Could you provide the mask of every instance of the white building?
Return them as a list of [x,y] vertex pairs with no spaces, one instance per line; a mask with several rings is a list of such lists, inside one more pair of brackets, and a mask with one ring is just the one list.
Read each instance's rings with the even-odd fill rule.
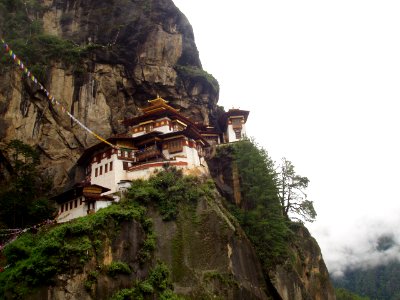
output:
[[[208,168],[204,157],[207,149],[211,145],[219,144],[223,141],[228,142],[236,141],[245,135],[245,125],[249,111],[231,110],[220,118],[222,131],[209,126],[201,126],[194,123],[168,104],[161,98],[156,99],[149,101],[150,105],[143,109],[140,116],[124,121],[128,134],[115,136],[107,140],[116,147],[103,143],[99,143],[87,149],[77,162],[79,169],[83,171],[82,177],[79,181],[82,186],[95,186],[103,189],[98,201],[86,201],[85,194],[82,189],[79,198],[73,198],[60,195],[57,201],[59,205],[59,215],[57,219],[62,222],[87,214],[111,203],[113,194],[116,201],[119,197],[114,194],[127,191],[133,179],[145,179],[152,175],[156,170],[162,169],[165,165],[174,166],[180,169],[185,173],[208,174]],[[93,207],[82,204],[91,202]]]
[[238,141],[246,137],[246,129],[245,125],[249,114],[249,111],[242,110],[238,109],[231,109],[223,115],[222,120],[223,127],[225,128],[224,133],[225,138],[225,142],[233,142]]
[[89,185],[85,186],[81,185],[77,185],[71,189],[52,198],[54,200],[55,200],[58,206],[58,210],[57,221],[61,223],[96,212],[101,208],[107,207],[109,205],[114,201],[113,197],[109,196],[101,195],[109,190],[108,189],[97,185]]

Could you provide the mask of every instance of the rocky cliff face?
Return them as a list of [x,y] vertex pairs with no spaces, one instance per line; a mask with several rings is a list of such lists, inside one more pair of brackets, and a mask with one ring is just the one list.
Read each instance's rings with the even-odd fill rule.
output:
[[[26,6],[28,2],[16,1],[0,2],[0,32],[7,40],[7,32],[2,30],[8,17],[23,13],[27,25],[41,24],[44,35],[53,35],[62,40],[71,40],[76,49],[86,51],[78,63],[68,64],[61,58],[54,57],[46,63],[43,84],[75,117],[99,134],[105,137],[126,131],[120,121],[137,115],[147,100],[159,95],[196,121],[213,124],[218,114],[218,82],[202,70],[191,27],[184,15],[177,9],[171,0],[53,0],[29,1],[38,5],[34,10]],[[268,274],[271,280],[265,278],[262,268],[252,246],[240,228],[224,209],[217,198],[213,202],[199,201],[194,213],[183,207],[177,222],[163,222],[156,211],[149,211],[158,237],[155,258],[166,262],[171,269],[175,291],[195,299],[220,297],[230,299],[334,299],[333,291],[318,247],[306,231],[298,230],[299,241],[293,245],[295,267],[278,266],[276,270]],[[51,105],[44,94],[8,62],[0,65],[0,145],[13,139],[19,139],[41,150],[41,165],[44,172],[53,178],[55,187],[62,187],[73,177],[74,165],[84,149],[99,141],[75,124],[61,111]],[[141,279],[148,270],[142,268],[132,277],[121,275],[117,281],[101,275],[89,290],[83,283],[90,281],[90,274],[96,270],[98,262],[90,261],[81,272],[59,276],[54,285],[31,295],[32,299],[106,299],[117,290],[129,286],[134,279]],[[126,223],[105,243],[109,245],[101,255],[104,265],[113,261],[124,261],[136,267],[137,253],[143,242],[144,233],[139,223]],[[213,174],[225,196],[240,205],[237,176],[229,175],[230,165],[223,167],[224,174]]]
[[292,229],[296,235],[291,245],[293,255],[291,264],[277,266],[275,270],[271,270],[269,275],[275,287],[283,299],[298,300],[306,299],[325,300],[332,300],[336,299],[334,289],[330,281],[329,274],[322,257],[321,251],[317,243],[304,226],[293,226]]
[[[296,223],[290,223],[290,229],[294,236],[288,242],[289,258],[285,261],[272,267],[267,271],[268,275],[267,281],[270,282],[277,294],[277,299],[292,300],[304,300],[309,299],[328,300],[332,300],[336,299],[334,289],[329,277],[329,274],[323,259],[321,251],[316,240],[312,237],[307,229],[304,225]],[[219,191],[224,197],[228,201],[238,206],[243,206],[240,188],[240,173],[234,160],[228,154],[224,157],[215,157],[209,160],[210,171]]]
[[[273,287],[267,286],[261,266],[252,246],[232,217],[223,207],[219,196],[215,192],[215,198],[200,198],[196,205],[180,203],[177,220],[165,221],[156,208],[150,206],[146,217],[150,217],[153,224],[152,229],[157,237],[155,251],[150,260],[140,264],[140,257],[150,233],[144,229],[144,223],[136,220],[126,221],[116,224],[112,221],[107,223],[101,234],[94,236],[97,251],[87,250],[91,257],[83,267],[73,269],[55,277],[51,285],[35,289],[24,298],[33,300],[40,299],[88,299],[109,299],[119,291],[130,288],[136,283],[148,277],[150,267],[159,261],[165,262],[171,273],[170,279],[175,293],[190,299],[280,299]],[[130,272],[117,272],[114,276],[110,272],[110,266],[119,262],[129,266]],[[74,232],[66,237],[72,248],[77,238],[83,234],[76,234],[77,229],[71,229],[66,232]],[[11,293],[6,295],[7,300],[17,295]],[[82,228],[78,224],[75,228]]]
[[[72,41],[78,50],[84,49],[88,52],[76,65],[66,64],[61,55],[46,62],[46,81],[42,84],[78,119],[100,135],[106,138],[115,133],[122,133],[126,130],[121,124],[122,120],[138,114],[138,108],[144,106],[147,100],[160,95],[188,116],[196,121],[208,123],[217,110],[218,84],[211,76],[202,70],[191,26],[184,15],[177,9],[171,0],[116,0],[112,1],[38,0],[34,8],[24,6],[21,1],[0,10],[0,23],[4,25],[8,22],[7,18],[15,17],[18,9],[24,10],[26,26],[38,23],[43,25],[41,35],[54,35],[64,40]],[[42,152],[42,167],[54,180],[55,188],[65,184],[75,162],[84,149],[99,141],[71,121],[66,114],[49,105],[44,94],[23,77],[16,67],[6,67],[0,73],[0,141],[5,142],[16,138],[33,145],[37,145]],[[29,37],[24,36],[26,42],[30,42]],[[51,45],[44,44],[44,48]],[[20,2],[21,7],[16,6]]]

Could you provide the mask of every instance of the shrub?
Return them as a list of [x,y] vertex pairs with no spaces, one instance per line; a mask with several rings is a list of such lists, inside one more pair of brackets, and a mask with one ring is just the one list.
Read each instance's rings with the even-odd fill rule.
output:
[[219,91],[219,84],[217,80],[210,74],[198,67],[192,66],[190,66],[176,65],[175,68],[179,75],[180,74],[183,78],[188,79],[199,79],[205,82],[210,86],[211,86],[214,91],[217,92]]
[[129,266],[126,263],[118,261],[114,261],[116,262],[112,262],[107,268],[107,273],[112,277],[114,277],[119,274],[127,274],[125,275],[131,274],[131,270]]
[[128,201],[131,201],[146,204],[152,203],[156,205],[160,212],[164,221],[167,221],[176,219],[178,212],[178,203],[182,202],[192,204],[196,204],[201,197],[212,197],[212,192],[211,185],[209,181],[204,182],[202,179],[192,176],[183,176],[182,172],[174,168],[166,168],[166,169],[149,178],[149,181],[141,180],[134,180],[127,196]]
[[174,300],[178,300],[182,299],[173,292],[172,288],[173,288],[172,284],[170,280],[170,273],[167,266],[164,263],[158,262],[154,268],[150,271],[148,277],[144,281],[138,282],[130,289],[124,289],[114,294],[111,300],[128,300],[147,299],[151,294],[155,299]]
[[[46,228],[35,235],[26,233],[5,248],[4,252],[7,262],[11,266],[4,271],[0,273],[0,299],[5,293],[21,299],[32,288],[44,285],[51,284],[55,275],[82,268],[91,257],[96,256],[95,250],[102,246],[100,240],[104,240],[106,236],[112,236],[120,223],[134,219],[140,222],[145,221],[145,209],[134,203],[121,203],[112,205],[84,218],[79,218],[69,223],[65,223],[52,228]],[[114,263],[111,273],[124,273],[131,272],[128,266],[122,263]],[[93,276],[88,278],[86,286],[90,286],[94,281]]]

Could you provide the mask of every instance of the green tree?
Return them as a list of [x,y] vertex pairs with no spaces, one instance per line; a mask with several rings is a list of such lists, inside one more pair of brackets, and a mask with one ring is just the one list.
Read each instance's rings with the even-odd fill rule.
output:
[[[240,208],[236,206],[232,205],[230,209],[237,218],[248,236],[255,246],[258,254],[263,263],[266,270],[277,263],[284,261],[288,257],[287,240],[289,237],[289,232],[287,220],[283,215],[278,196],[278,177],[274,163],[266,150],[260,147],[252,140],[243,140],[232,145],[233,149],[233,163],[236,164],[239,172],[242,200],[242,204]],[[219,155],[226,156],[221,147]]]
[[51,217],[54,212],[54,206],[46,196],[51,187],[50,180],[41,175],[38,169],[39,161],[39,154],[34,148],[18,140],[13,140],[1,151],[11,167],[10,178],[0,186],[0,226],[7,227],[23,227],[28,225],[35,224],[43,220]]
[[336,298],[338,300],[369,300],[369,298],[367,297],[362,297],[343,288],[337,288],[336,290],[335,288]]
[[316,215],[317,215],[313,205],[313,201],[308,200],[305,191],[309,183],[309,179],[305,177],[296,174],[293,164],[285,158],[282,158],[282,163],[279,168],[280,169],[278,182],[279,190],[279,198],[282,208],[283,214],[288,218],[298,221],[306,221],[311,222],[315,221]]

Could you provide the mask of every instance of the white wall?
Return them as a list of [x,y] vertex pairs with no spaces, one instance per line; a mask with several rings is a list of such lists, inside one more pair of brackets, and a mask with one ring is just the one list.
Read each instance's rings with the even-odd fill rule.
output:
[[[80,202],[80,196],[78,199],[77,197],[78,205],[75,209],[75,202],[74,204],[75,199],[70,201],[68,203],[68,210],[67,212],[64,208],[64,212],[60,213],[57,218],[57,222],[61,223],[66,222],[73,219],[87,215],[87,210],[88,208],[86,203],[84,202],[83,201],[81,205]],[[69,203],[72,201],[73,203],[73,208],[69,210]],[[57,207],[59,212],[61,211],[61,205],[57,205],[59,206]],[[64,205],[65,208],[65,202],[63,205]]]
[[[170,127],[168,123],[168,122],[172,121],[168,118],[162,118],[154,121],[154,125],[157,122],[167,121],[167,124],[157,127],[153,127],[153,130],[151,131],[159,131],[165,133],[173,132],[172,131],[172,127],[170,130]],[[132,137],[137,137],[149,133],[145,131],[141,131],[134,133],[134,128],[138,128],[142,125],[136,125],[138,126],[133,126],[130,130]]]
[[[228,143],[229,142],[234,142],[240,140],[236,138],[236,135],[233,129],[233,128],[232,124],[229,124],[227,128]],[[241,138],[240,139],[244,138],[247,134],[246,133],[246,128],[245,124],[242,124],[241,134]]]
[[[91,184],[96,184],[110,189],[110,191],[104,194],[109,194],[118,191],[117,183],[124,178],[124,174],[123,165],[122,161],[118,159],[117,154],[112,154],[110,158],[103,158],[100,163],[93,163],[91,172]],[[110,171],[110,162],[114,163],[112,171]],[[100,166],[102,166],[103,171],[101,176],[99,172]],[[105,173],[105,167],[106,163],[108,166],[108,171],[109,172]],[[96,167],[98,170],[98,177],[95,176],[95,171]]]
[[[73,200],[67,202],[68,204],[68,211],[64,210],[63,212],[59,214],[57,218],[57,222],[60,223],[66,222],[79,217],[83,217],[87,215],[88,207],[88,203],[84,202],[83,201],[81,205],[80,203],[80,199],[81,197],[84,201],[85,199],[84,195]],[[95,204],[95,211],[97,212],[99,209],[104,208],[112,204],[112,201],[96,201]],[[59,204],[57,206],[59,213],[61,210],[61,205]],[[69,209],[71,201],[73,204],[73,208]],[[77,200],[77,206],[75,209],[75,200]],[[63,203],[63,204],[65,208],[65,203]]]
[[95,211],[97,212],[99,209],[108,207],[108,206],[112,204],[112,202],[110,201],[96,201],[95,204]]

